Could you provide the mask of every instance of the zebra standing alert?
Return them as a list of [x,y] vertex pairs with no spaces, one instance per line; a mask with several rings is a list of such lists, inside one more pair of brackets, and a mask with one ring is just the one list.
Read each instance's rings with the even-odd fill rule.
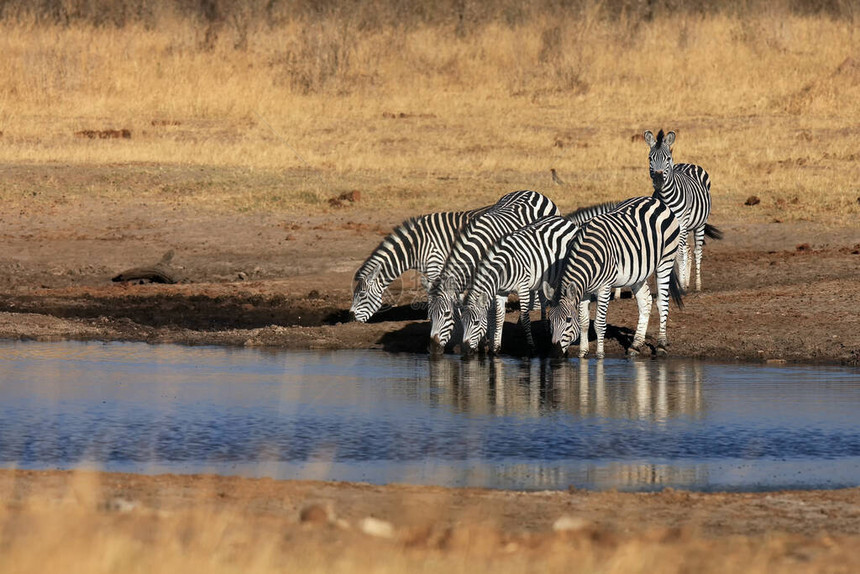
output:
[[[441,353],[453,334],[455,323],[455,314],[463,293],[470,285],[475,269],[493,244],[504,235],[549,215],[559,215],[558,207],[548,198],[537,192],[525,190],[510,193],[504,196],[494,205],[471,220],[457,238],[439,276],[429,290],[429,314],[431,322],[431,352],[435,354]],[[496,296],[495,305],[494,342],[492,350],[497,352],[500,346],[501,330],[504,319],[506,298]]]
[[353,300],[350,310],[351,317],[360,322],[366,322],[381,307],[384,290],[400,275],[410,269],[415,269],[422,275],[422,282],[426,289],[437,278],[456,238],[470,219],[485,211],[487,207],[469,211],[434,213],[408,219],[389,234],[370,255],[354,274]]
[[660,320],[657,352],[664,353],[668,343],[666,332],[670,290],[679,307],[681,294],[674,268],[681,232],[679,220],[665,203],[653,196],[626,200],[613,211],[596,217],[583,226],[572,242],[560,279],[556,284],[543,282],[544,296],[549,300],[547,313],[552,329],[552,342],[560,352],[565,352],[576,337],[580,337],[580,358],[588,354],[588,305],[591,293],[596,293],[598,302],[595,323],[597,338],[597,358],[603,358],[607,308],[612,287],[631,287],[639,308],[639,320],[629,354],[638,354],[645,339],[652,302],[647,280],[652,274],[656,275],[657,302]]
[[644,131],[644,138],[650,147],[649,158],[649,169],[654,189],[654,196],[665,202],[680,220],[682,227],[679,265],[682,289],[688,289],[690,280],[689,243],[689,234],[693,234],[694,255],[696,266],[696,291],[701,291],[701,266],[702,248],[705,236],[717,239],[722,239],[722,233],[716,228],[706,223],[710,213],[710,179],[708,173],[700,166],[683,163],[674,165],[671,148],[676,138],[675,132],[671,131],[666,134],[661,129],[655,138],[651,131]]

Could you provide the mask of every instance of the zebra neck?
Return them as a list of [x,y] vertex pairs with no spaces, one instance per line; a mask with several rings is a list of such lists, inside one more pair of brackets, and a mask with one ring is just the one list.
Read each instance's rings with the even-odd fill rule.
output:
[[493,300],[500,287],[500,275],[499,270],[495,265],[489,264],[483,266],[475,277],[469,291],[468,300],[477,302],[477,298],[482,294],[486,295],[488,300]]
[[604,245],[592,244],[591,248],[579,256],[571,255],[573,259],[569,261],[567,269],[563,276],[562,286],[568,285],[568,292],[579,300],[584,294],[593,292],[603,283],[607,280],[606,276],[610,269],[614,269],[614,258],[610,256]]
[[680,193],[679,187],[676,184],[674,174],[674,169],[669,170],[663,182],[662,186],[658,188],[655,185],[655,191],[654,195],[660,198],[670,198],[674,197]]
[[422,272],[420,258],[416,255],[421,252],[424,241],[424,234],[418,233],[413,229],[408,229],[402,226],[390,234],[379,246],[372,257],[381,269],[380,278],[385,286],[408,270],[415,268]]

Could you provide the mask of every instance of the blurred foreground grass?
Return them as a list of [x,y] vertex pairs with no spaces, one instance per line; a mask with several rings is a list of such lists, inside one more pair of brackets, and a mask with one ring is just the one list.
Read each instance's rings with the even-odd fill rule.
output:
[[[851,572],[860,566],[858,535],[850,517],[857,512],[856,490],[815,493],[701,494],[668,491],[660,494],[604,493],[511,493],[493,491],[281,481],[204,476],[140,476],[90,472],[4,471],[0,473],[0,553],[3,573],[67,572],[74,573],[248,572],[427,573],[531,572],[676,573]],[[771,532],[767,513],[774,512],[795,532]],[[371,515],[382,521],[373,529],[361,525]],[[565,531],[554,527],[559,516],[569,516]],[[735,509],[716,518],[711,515],[725,508]],[[826,510],[830,517],[822,522],[818,514]]]

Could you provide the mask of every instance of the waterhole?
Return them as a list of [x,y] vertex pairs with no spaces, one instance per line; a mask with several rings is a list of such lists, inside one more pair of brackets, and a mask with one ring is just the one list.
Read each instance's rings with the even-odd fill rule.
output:
[[523,361],[505,358],[464,361],[451,356],[432,361],[427,356],[366,351],[303,352],[120,343],[2,342],[0,346],[0,463],[5,468],[49,469],[84,468],[141,473],[214,473],[287,479],[310,479],[468,486],[535,490],[569,488],[651,490],[669,487],[698,490],[762,490],[792,488],[833,488],[860,485],[860,368],[726,364],[685,360]]

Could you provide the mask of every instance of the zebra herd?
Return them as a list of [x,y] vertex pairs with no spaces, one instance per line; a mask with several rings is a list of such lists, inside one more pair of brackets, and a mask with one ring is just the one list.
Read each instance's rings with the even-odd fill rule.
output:
[[597,337],[596,357],[603,358],[607,310],[612,290],[629,286],[637,302],[640,317],[628,354],[641,353],[652,305],[648,279],[654,275],[659,322],[656,352],[665,355],[668,342],[666,330],[670,295],[680,307],[682,294],[690,285],[689,238],[691,232],[696,267],[695,290],[701,290],[701,254],[705,236],[721,239],[721,231],[706,223],[710,213],[710,178],[705,170],[694,164],[674,164],[671,149],[676,133],[659,131],[656,137],[648,130],[643,135],[650,148],[649,170],[654,190],[652,196],[596,205],[562,216],[553,201],[538,192],[525,190],[508,193],[492,205],[469,211],[435,213],[412,218],[392,230],[355,273],[350,316],[364,323],[381,307],[384,290],[407,269],[416,269],[428,294],[428,313],[431,321],[430,352],[440,354],[451,340],[458,324],[462,327],[463,354],[471,354],[486,344],[490,352],[499,352],[508,294],[519,295],[519,317],[531,352],[535,351],[529,314],[538,301],[551,329],[552,343],[557,352],[565,354],[578,337],[580,358],[588,355],[589,304],[593,295],[598,302],[594,324]]

